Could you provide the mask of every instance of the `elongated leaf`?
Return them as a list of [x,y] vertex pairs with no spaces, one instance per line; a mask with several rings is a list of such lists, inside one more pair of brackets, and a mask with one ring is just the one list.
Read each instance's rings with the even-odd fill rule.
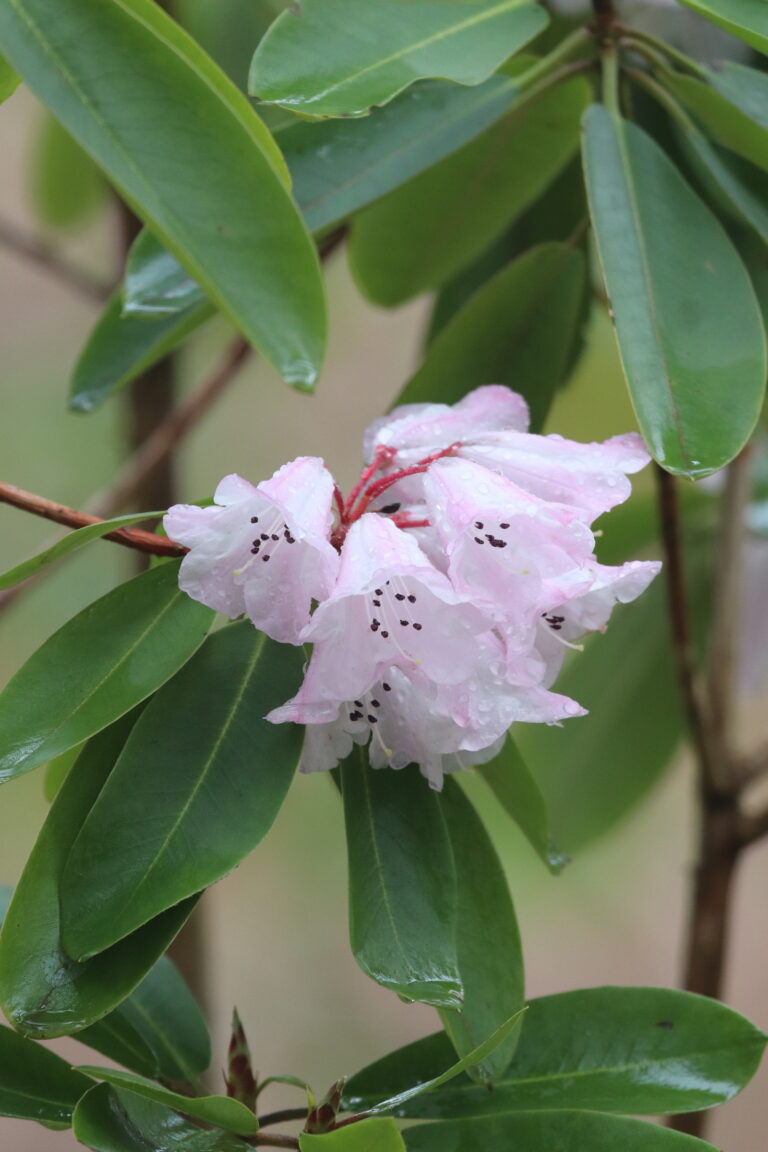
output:
[[709,83],[714,87],[747,116],[768,131],[768,74],[732,61],[723,61],[709,70]]
[[244,97],[190,37],[151,0],[96,0],[60,0],[53,25],[47,0],[1,0],[0,5],[0,41],[12,65],[94,159],[207,293],[292,384],[312,386],[323,354],[325,321],[323,291],[315,249],[288,194],[286,169],[270,135]]
[[78,614],[45,642],[12,679],[0,697],[0,782],[15,777],[90,737],[135,706],[171,677],[202,643],[214,614],[178,590],[178,562],[155,568],[114,589]]
[[6,1027],[0,1025],[0,1116],[20,1118],[56,1125],[69,1125],[74,1107],[78,1100],[92,1085],[92,1081],[86,1076],[74,1070],[61,1058],[33,1041],[18,1035]]
[[245,621],[228,627],[211,636],[194,659],[152,700],[134,729],[107,784],[82,827],[70,855],[62,885],[63,936],[69,953],[80,958],[102,951],[167,908],[223,876],[251,851],[271,827],[290,785],[301,750],[301,728],[295,725],[273,725],[260,718],[295,693],[302,675],[303,649],[272,642]]
[[680,0],[687,6],[760,51],[768,54],[768,9],[762,0]]
[[485,80],[511,55],[538,34],[548,23],[544,10],[523,0],[393,0],[303,0],[301,10],[283,11],[259,44],[251,66],[248,90],[260,100],[319,116],[361,115],[386,102],[416,80],[437,77],[472,85]]
[[[442,1119],[523,1111],[573,1108],[644,1114],[682,1112],[711,1107],[737,1094],[754,1075],[765,1045],[765,1036],[745,1019],[718,1002],[679,991],[649,988],[597,988],[545,997],[530,1002],[513,1064],[491,1091],[463,1076],[440,1089],[413,1097],[393,1111],[399,1116]],[[353,1111],[369,1108],[384,1096],[394,1096],[416,1082],[432,1078],[451,1056],[448,1038],[441,1032],[400,1049],[355,1075],[347,1084],[343,1105]]]
[[299,1134],[299,1147],[302,1152],[406,1152],[402,1137],[394,1121],[390,1118],[376,1117],[365,1121],[344,1127],[322,1135]]
[[580,1111],[554,1111],[539,1113],[527,1113],[468,1121],[449,1122],[419,1126],[406,1131],[405,1135],[408,1152],[485,1152],[489,1149],[523,1149],[527,1152],[619,1152],[696,1152],[716,1152],[714,1146],[698,1139],[658,1126],[635,1120]]
[[102,1084],[93,1088],[78,1102],[73,1118],[73,1131],[77,1140],[95,1152],[168,1152],[172,1149],[183,1148],[185,1152],[248,1152],[248,1145],[232,1135],[218,1131],[205,1131],[169,1108],[146,1099],[132,1092]]
[[10,97],[20,84],[20,78],[10,66],[3,56],[0,56],[0,104]]
[[124,278],[122,316],[142,317],[174,316],[204,302],[206,298],[203,291],[178,262],[148,230],[144,229],[134,242],[128,256]]
[[400,187],[358,216],[351,231],[350,262],[361,289],[375,302],[391,306],[445,282],[484,251],[558,175],[578,149],[579,119],[591,96],[588,81],[578,77],[548,91],[519,100],[502,120],[469,144]]
[[712,473],[737,454],[752,432],[762,401],[766,377],[765,333],[750,279],[721,225],[692,191],[660,148],[641,129],[610,114],[601,106],[592,106],[585,116],[585,164],[590,208],[624,368],[640,426],[655,458],[670,472],[699,477]]
[[718,90],[693,77],[666,71],[661,77],[664,87],[670,90],[694,115],[705,129],[718,143],[743,157],[763,170],[768,172],[768,127],[752,119]]
[[209,1066],[211,1059],[211,1045],[206,1024],[199,1007],[181,975],[167,957],[161,957],[137,988],[117,1008],[101,1021],[78,1033],[80,1041],[134,1071],[154,1079],[158,1078],[195,1084],[199,1075]]
[[41,223],[48,227],[62,229],[74,228],[87,224],[109,201],[109,187],[102,173],[90,157],[52,115],[46,114],[35,135],[29,167],[29,199]]
[[[467,1058],[506,1021],[520,1012],[524,1005],[524,965],[518,925],[504,872],[492,843],[477,813],[456,781],[447,778],[440,800],[452,847],[457,877],[457,949],[464,999],[461,1010],[440,1009],[441,1020],[459,1056]],[[519,1037],[519,1028],[513,1028],[506,1039],[474,1066],[470,1064],[467,1070],[472,1077],[484,1083],[492,1082],[505,1071],[512,1059]]]
[[45,765],[43,789],[44,795],[48,803],[52,803],[76,760],[82,750],[83,745],[76,745],[54,758]]
[[[664,587],[658,580],[630,610],[617,610],[605,635],[596,637],[566,667],[556,683],[559,693],[572,694],[590,713],[562,729],[520,724],[515,730],[515,740],[545,798],[555,842],[570,854],[614,825],[648,791],[669,764],[684,729],[668,636]],[[631,663],[622,656],[631,651]],[[615,675],[620,662],[623,675]]]
[[718,149],[693,127],[679,133],[685,153],[693,169],[715,203],[735,219],[750,226],[764,242],[768,245],[768,176],[756,170],[731,153]]
[[553,874],[558,874],[567,863],[569,858],[559,851],[551,838],[547,805],[540,789],[518,748],[510,736],[499,754],[491,761],[477,767],[477,771],[489,785],[503,807],[518,825],[532,846]]
[[506,383],[524,396],[530,405],[532,431],[540,431],[557,387],[562,384],[576,337],[586,283],[583,254],[561,243],[539,245],[517,259],[478,289],[431,343],[424,362],[402,392],[397,403],[431,402],[454,403],[480,384]]
[[408,1001],[419,1001],[441,1007],[457,1007],[462,1003],[463,993],[456,946],[457,904],[456,876],[450,843],[438,799],[413,766],[396,773],[371,770],[365,754],[357,750],[343,763],[342,775],[349,869],[349,905],[351,946],[359,965],[367,974]]
[[505,113],[519,93],[512,77],[497,75],[472,89],[441,82],[429,82],[408,90],[383,107],[374,110],[369,118],[314,122],[296,121],[277,135],[293,178],[294,193],[308,227],[314,231],[334,224],[462,147]]
[[88,742],[57,795],[20,879],[0,935],[0,1005],[16,1028],[36,1038],[68,1034],[82,1029],[108,1013],[127,997],[171,942],[195,903],[190,900],[158,918],[133,936],[86,964],[77,964],[64,952],[60,938],[59,886],[64,865],[79,828],[98,795],[126,739],[133,720],[132,715],[118,722]]
[[214,314],[214,307],[206,301],[177,314],[152,318],[122,317],[122,296],[119,290],[111,298],[83,348],[74,369],[70,385],[69,407],[77,411],[90,412],[96,409],[110,396],[121,389],[180,345],[184,339]]
[[211,1125],[239,1135],[255,1135],[259,1126],[255,1115],[243,1103],[225,1096],[215,1095],[195,1097],[184,1096],[166,1089],[146,1078],[125,1072],[91,1066],[81,1066],[78,1071],[117,1087],[126,1089],[146,1099],[173,1109]]
[[138,523],[149,518],[163,516],[163,511],[135,513],[117,517],[75,530],[49,548],[0,575],[0,591],[9,588],[32,575],[50,563],[94,540],[99,538],[116,529]]

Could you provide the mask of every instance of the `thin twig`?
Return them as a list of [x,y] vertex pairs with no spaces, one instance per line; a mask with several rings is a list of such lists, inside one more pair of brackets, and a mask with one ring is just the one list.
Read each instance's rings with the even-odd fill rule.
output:
[[73,288],[82,295],[96,302],[105,302],[112,290],[111,286],[79,266],[72,263],[49,245],[39,239],[27,235],[7,220],[0,220],[0,244],[25,259],[37,264],[51,275]]
[[[0,482],[0,503],[5,503],[35,515],[72,528],[78,528],[102,522],[103,518],[86,513],[26,491],[10,484]],[[189,550],[175,542],[146,531],[132,528],[120,528],[105,534],[104,538],[138,551],[165,557],[177,557],[183,555]]]
[[299,1149],[299,1143],[298,1138],[292,1136],[277,1134],[268,1134],[264,1135],[258,1134],[249,1139],[248,1142],[256,1147],[269,1147],[295,1149]]
[[306,1119],[308,1110],[305,1106],[304,1108],[296,1108],[284,1109],[265,1114],[258,1117],[259,1125],[261,1129],[275,1124]]
[[154,429],[121,470],[113,486],[100,497],[96,498],[92,506],[99,515],[106,517],[114,515],[130,504],[143,486],[146,477],[162,462],[170,457],[189,432],[205,414],[228,385],[252,351],[250,344],[241,336],[232,341],[210,375],[195,391],[190,394]]
[[743,570],[744,512],[749,497],[751,477],[750,450],[748,446],[728,465],[721,504],[708,678],[708,692],[710,715],[709,729],[714,753],[712,766],[714,786],[726,789],[733,784],[730,774],[730,760],[734,744],[734,716],[736,689],[737,640],[740,630],[740,605],[744,574]]

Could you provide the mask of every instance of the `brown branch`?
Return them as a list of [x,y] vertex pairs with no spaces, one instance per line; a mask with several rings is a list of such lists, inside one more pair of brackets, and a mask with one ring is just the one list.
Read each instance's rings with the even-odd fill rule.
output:
[[112,290],[111,286],[68,260],[46,243],[36,238],[28,236],[8,221],[0,219],[0,244],[21,257],[36,264],[53,276],[93,301],[103,303],[108,297]]
[[[103,522],[103,519],[25,491],[13,485],[0,482],[0,503],[4,503],[38,516],[72,528],[78,528]],[[175,542],[142,530],[131,528],[120,528],[105,534],[104,538],[141,552],[166,557],[177,557],[183,555],[189,550]]]
[[259,1125],[261,1129],[275,1124],[299,1120],[306,1120],[308,1109],[305,1107],[278,1110],[258,1117]]
[[209,377],[158,424],[136,451],[119,474],[115,484],[93,503],[94,509],[101,515],[106,517],[114,515],[130,504],[144,485],[146,479],[161,463],[169,458],[189,432],[205,414],[229,383],[251,353],[251,347],[243,337],[237,337],[228,347]]

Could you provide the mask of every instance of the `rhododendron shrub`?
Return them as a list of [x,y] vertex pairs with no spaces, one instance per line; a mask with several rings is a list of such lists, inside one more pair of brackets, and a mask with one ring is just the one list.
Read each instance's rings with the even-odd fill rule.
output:
[[[12,460],[24,458],[34,493],[0,477],[0,503],[70,528],[0,574],[0,610],[16,643],[58,624],[0,691],[0,776],[8,825],[25,826],[23,775],[40,768],[48,809],[25,864],[0,879],[0,1145],[116,1152],[245,1152],[250,1147],[346,1152],[707,1152],[707,1112],[747,1088],[765,1052],[766,1032],[723,1003],[739,860],[768,834],[762,704],[744,707],[765,690],[766,385],[768,97],[766,0],[582,0],[278,0],[200,4],[186,0],[0,0],[0,128],[14,157],[20,132],[33,133],[27,222],[19,229],[0,204],[0,243],[85,302],[56,326],[46,295],[23,316],[24,279],[6,285],[11,342],[2,387],[22,379],[17,345],[34,332],[35,387],[3,407]],[[678,987],[636,986],[646,958],[668,953],[643,935],[629,986],[583,987],[522,940],[514,903],[536,883],[541,948],[568,959],[591,845],[609,831],[622,846],[611,882],[633,916],[632,879],[665,851],[656,822],[638,816],[630,845],[622,821],[668,772],[686,743],[695,779],[690,876],[667,870],[687,901]],[[221,902],[213,941],[198,901],[251,854],[261,891],[281,900],[279,815],[292,788],[302,821],[289,872],[318,905],[291,958],[246,899],[246,923],[231,923]],[[314,1034],[274,1073],[310,1003],[337,1042],[354,1014],[360,1035],[381,1019],[333,968],[348,949],[378,995],[434,1010],[432,1032],[418,1013],[407,1043],[348,1076]],[[188,471],[174,467],[184,439],[255,355],[262,361],[257,404],[227,396],[239,442],[225,445],[206,427]],[[47,573],[77,550],[97,584],[113,543],[131,551],[137,570],[93,602],[75,573],[70,619]],[[381,309],[421,301],[378,340],[362,303],[336,328],[330,359],[327,263],[344,260],[351,276],[342,289]],[[41,422],[49,324],[59,350],[78,339],[60,437]],[[90,440],[119,425],[130,454],[113,476]],[[343,372],[355,404],[327,387],[353,321],[358,362]],[[757,1152],[759,1136],[739,1146],[738,1113],[724,1112],[715,1140],[725,1152]],[[205,958],[231,946],[250,957],[235,988]],[[318,883],[317,845],[331,863],[346,852],[347,891]],[[343,451],[362,437],[359,476],[349,488],[337,481]],[[743,1103],[753,1132],[765,1131],[765,1102],[753,1087]],[[601,924],[592,921],[578,951],[599,970]],[[250,1019],[265,971],[275,971],[271,1012]],[[233,1009],[228,1048],[213,1043],[221,1005]],[[559,886],[566,919],[538,899],[541,885]],[[97,493],[82,512],[59,501],[91,483]],[[340,899],[348,902],[348,939],[335,940]],[[277,1040],[263,1023],[280,1010],[290,1025]],[[547,995],[526,986],[525,955]],[[8,214],[21,198],[8,172]],[[247,1036],[257,1027],[260,1075]],[[736,910],[759,923],[743,892]],[[19,1138],[19,1121],[45,1126]]]

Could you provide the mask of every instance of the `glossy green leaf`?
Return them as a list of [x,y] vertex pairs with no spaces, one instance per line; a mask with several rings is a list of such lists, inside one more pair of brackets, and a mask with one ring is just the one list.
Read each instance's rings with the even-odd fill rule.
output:
[[658,145],[639,128],[594,105],[586,113],[584,156],[590,208],[602,267],[616,327],[619,350],[640,426],[654,456],[670,472],[697,477],[708,475],[732,459],[748,439],[758,417],[766,382],[765,334],[751,281],[723,227],[693,192]]
[[715,88],[748,117],[768,131],[768,73],[730,61],[724,60],[708,70],[709,82]]
[[89,738],[147,697],[174,674],[202,643],[214,613],[192,600],[178,588],[178,561],[157,567],[117,587],[74,617],[43,644],[17,673],[0,696],[0,782],[15,777]]
[[[522,1035],[511,1068],[494,1083],[493,1091],[463,1075],[437,1091],[417,1095],[392,1111],[398,1116],[444,1119],[522,1111],[573,1108],[652,1115],[698,1110],[716,1105],[736,1095],[754,1075],[765,1046],[765,1035],[732,1010],[713,1000],[666,988],[607,988],[567,992],[530,1001],[524,1021]],[[446,1034],[438,1033],[398,1050],[350,1078],[345,1091],[344,1106],[353,1112],[375,1105],[382,1096],[394,1096],[418,1081],[431,1079],[450,1057],[450,1044]]]
[[[457,876],[457,923],[456,938],[460,976],[465,991],[462,1009],[440,1009],[441,1021],[460,1057],[468,1057],[505,1022],[520,1012],[525,1003],[523,954],[515,912],[501,863],[480,818],[458,783],[452,779],[446,779],[440,801],[451,843]],[[468,1066],[469,1075],[482,1082],[492,1082],[505,1071],[513,1057],[519,1036],[519,1028],[513,1028],[508,1037],[477,1064]]]
[[316,251],[286,188],[287,173],[276,145],[251,106],[200,47],[151,0],[103,0],[95,20],[92,0],[58,0],[55,23],[51,23],[48,0],[0,0],[0,41],[15,69],[101,167],[135,209],[213,299],[291,384],[311,386],[317,376],[324,349],[325,305]]
[[375,110],[369,118],[311,122],[297,120],[277,135],[293,178],[294,193],[308,227],[313,231],[329,227],[465,145],[507,111],[519,92],[512,77],[498,75],[471,89],[441,82],[427,82],[405,92],[383,107]]
[[52,562],[94,540],[102,537],[112,530],[138,523],[149,518],[163,516],[163,511],[145,512],[116,517],[74,530],[50,547],[0,575],[0,590],[4,590],[22,581]]
[[67,863],[61,891],[64,941],[70,954],[80,958],[102,951],[159,913],[225,875],[251,851],[271,827],[290,785],[300,755],[302,732],[297,724],[274,725],[261,718],[294,694],[302,677],[303,649],[274,643],[245,621],[215,632],[180,673],[154,697],[137,722],[110,778],[79,833]]
[[128,255],[124,277],[122,315],[132,317],[143,317],[174,316],[205,302],[205,294],[196,282],[148,229],[143,229],[134,242]]
[[207,1027],[199,1006],[180,973],[167,957],[161,957],[137,988],[112,1012],[97,1023],[78,1033],[77,1039],[135,1072],[153,1078],[196,1084],[199,1074],[209,1067],[211,1060],[211,1045]]
[[214,307],[205,301],[178,314],[149,318],[123,317],[122,312],[122,295],[119,289],[112,296],[82,350],[74,369],[70,385],[69,407],[77,411],[90,412],[95,410],[110,396],[124,387],[180,345],[186,337],[214,314]]
[[486,781],[502,806],[520,828],[534,849],[553,874],[558,874],[568,862],[569,858],[558,850],[551,836],[549,816],[546,802],[540,788],[514,741],[509,735],[500,753],[490,762],[477,766],[476,771]]
[[579,119],[590,98],[590,87],[585,79],[578,77],[545,92],[519,100],[499,122],[463,148],[401,186],[355,218],[351,234],[350,262],[360,288],[376,303],[392,306],[444,283],[483,252],[553,181],[578,149]]
[[735,36],[762,52],[768,53],[768,8],[763,0],[680,0],[687,6]]
[[768,127],[752,119],[718,90],[693,77],[665,71],[660,77],[663,84],[697,119],[708,134],[721,145],[759,167],[764,171],[768,171]]
[[84,225],[109,201],[110,191],[102,173],[90,157],[52,115],[46,114],[34,139],[29,171],[29,196],[32,206],[41,222],[48,227],[66,229]]
[[520,724],[515,730],[516,742],[545,798],[554,841],[569,854],[612,827],[653,785],[670,762],[683,733],[683,721],[668,634],[664,585],[660,577],[632,608],[617,608],[606,634],[590,639],[583,654],[573,656],[556,682],[558,691],[579,701],[589,713],[558,728]]
[[520,1149],[526,1152],[648,1152],[717,1152],[713,1145],[663,1127],[632,1119],[581,1111],[553,1111],[489,1117],[482,1120],[448,1122],[418,1126],[407,1130],[405,1135],[408,1152],[486,1152],[490,1149]]
[[437,796],[413,765],[396,773],[372,770],[365,752],[357,749],[342,765],[342,778],[348,854],[350,938],[356,961],[367,974],[408,1001],[419,1001],[441,1007],[458,1007],[464,998],[456,946],[457,904],[456,877],[450,842]]
[[248,1152],[248,1145],[233,1135],[217,1131],[205,1131],[169,1108],[146,1099],[132,1092],[102,1084],[93,1088],[78,1103],[73,1118],[73,1131],[77,1140],[95,1152],[169,1152],[173,1149],[182,1149],[186,1152]]
[[395,1123],[391,1118],[376,1117],[365,1121],[346,1126],[322,1135],[299,1134],[299,1147],[302,1152],[406,1152],[402,1137]]
[[171,1091],[145,1078],[131,1073],[86,1065],[77,1069],[83,1073],[117,1087],[126,1089],[146,1099],[173,1109],[210,1125],[241,1135],[250,1136],[257,1132],[259,1126],[255,1114],[239,1101],[220,1095],[189,1097]]
[[12,95],[19,85],[21,80],[17,74],[10,66],[3,56],[0,56],[0,104]]
[[719,149],[705,138],[694,126],[679,133],[686,157],[713,203],[727,214],[752,228],[763,241],[768,245],[768,175],[758,171],[731,153]]
[[57,795],[22,874],[0,934],[0,1003],[9,1020],[21,1031],[38,1038],[62,1035],[78,1031],[107,1014],[129,995],[168,946],[191,911],[194,900],[178,906],[108,952],[85,964],[76,964],[63,950],[60,937],[59,885],[64,865],[77,832],[99,793],[131,728],[133,716],[125,717],[88,742]]
[[52,803],[83,748],[83,744],[74,746],[48,762],[45,766],[44,772],[43,793],[48,803]]
[[544,10],[526,0],[347,0],[302,0],[301,10],[285,10],[262,39],[253,58],[249,78],[249,92],[261,100],[318,116],[363,115],[375,105],[382,105],[416,80],[438,77],[473,86],[488,78],[507,58],[532,39],[549,23]]
[[542,244],[519,257],[477,290],[430,344],[424,362],[398,398],[398,403],[430,402],[455,403],[478,385],[503,382],[522,394],[530,405],[532,431],[540,431],[557,387],[563,382],[576,336],[586,284],[584,256],[565,244]]
[[64,1060],[35,1042],[17,1034],[7,1027],[0,1026],[0,1116],[32,1120],[58,1126],[68,1126],[77,1100],[92,1086],[92,1080],[73,1069]]

